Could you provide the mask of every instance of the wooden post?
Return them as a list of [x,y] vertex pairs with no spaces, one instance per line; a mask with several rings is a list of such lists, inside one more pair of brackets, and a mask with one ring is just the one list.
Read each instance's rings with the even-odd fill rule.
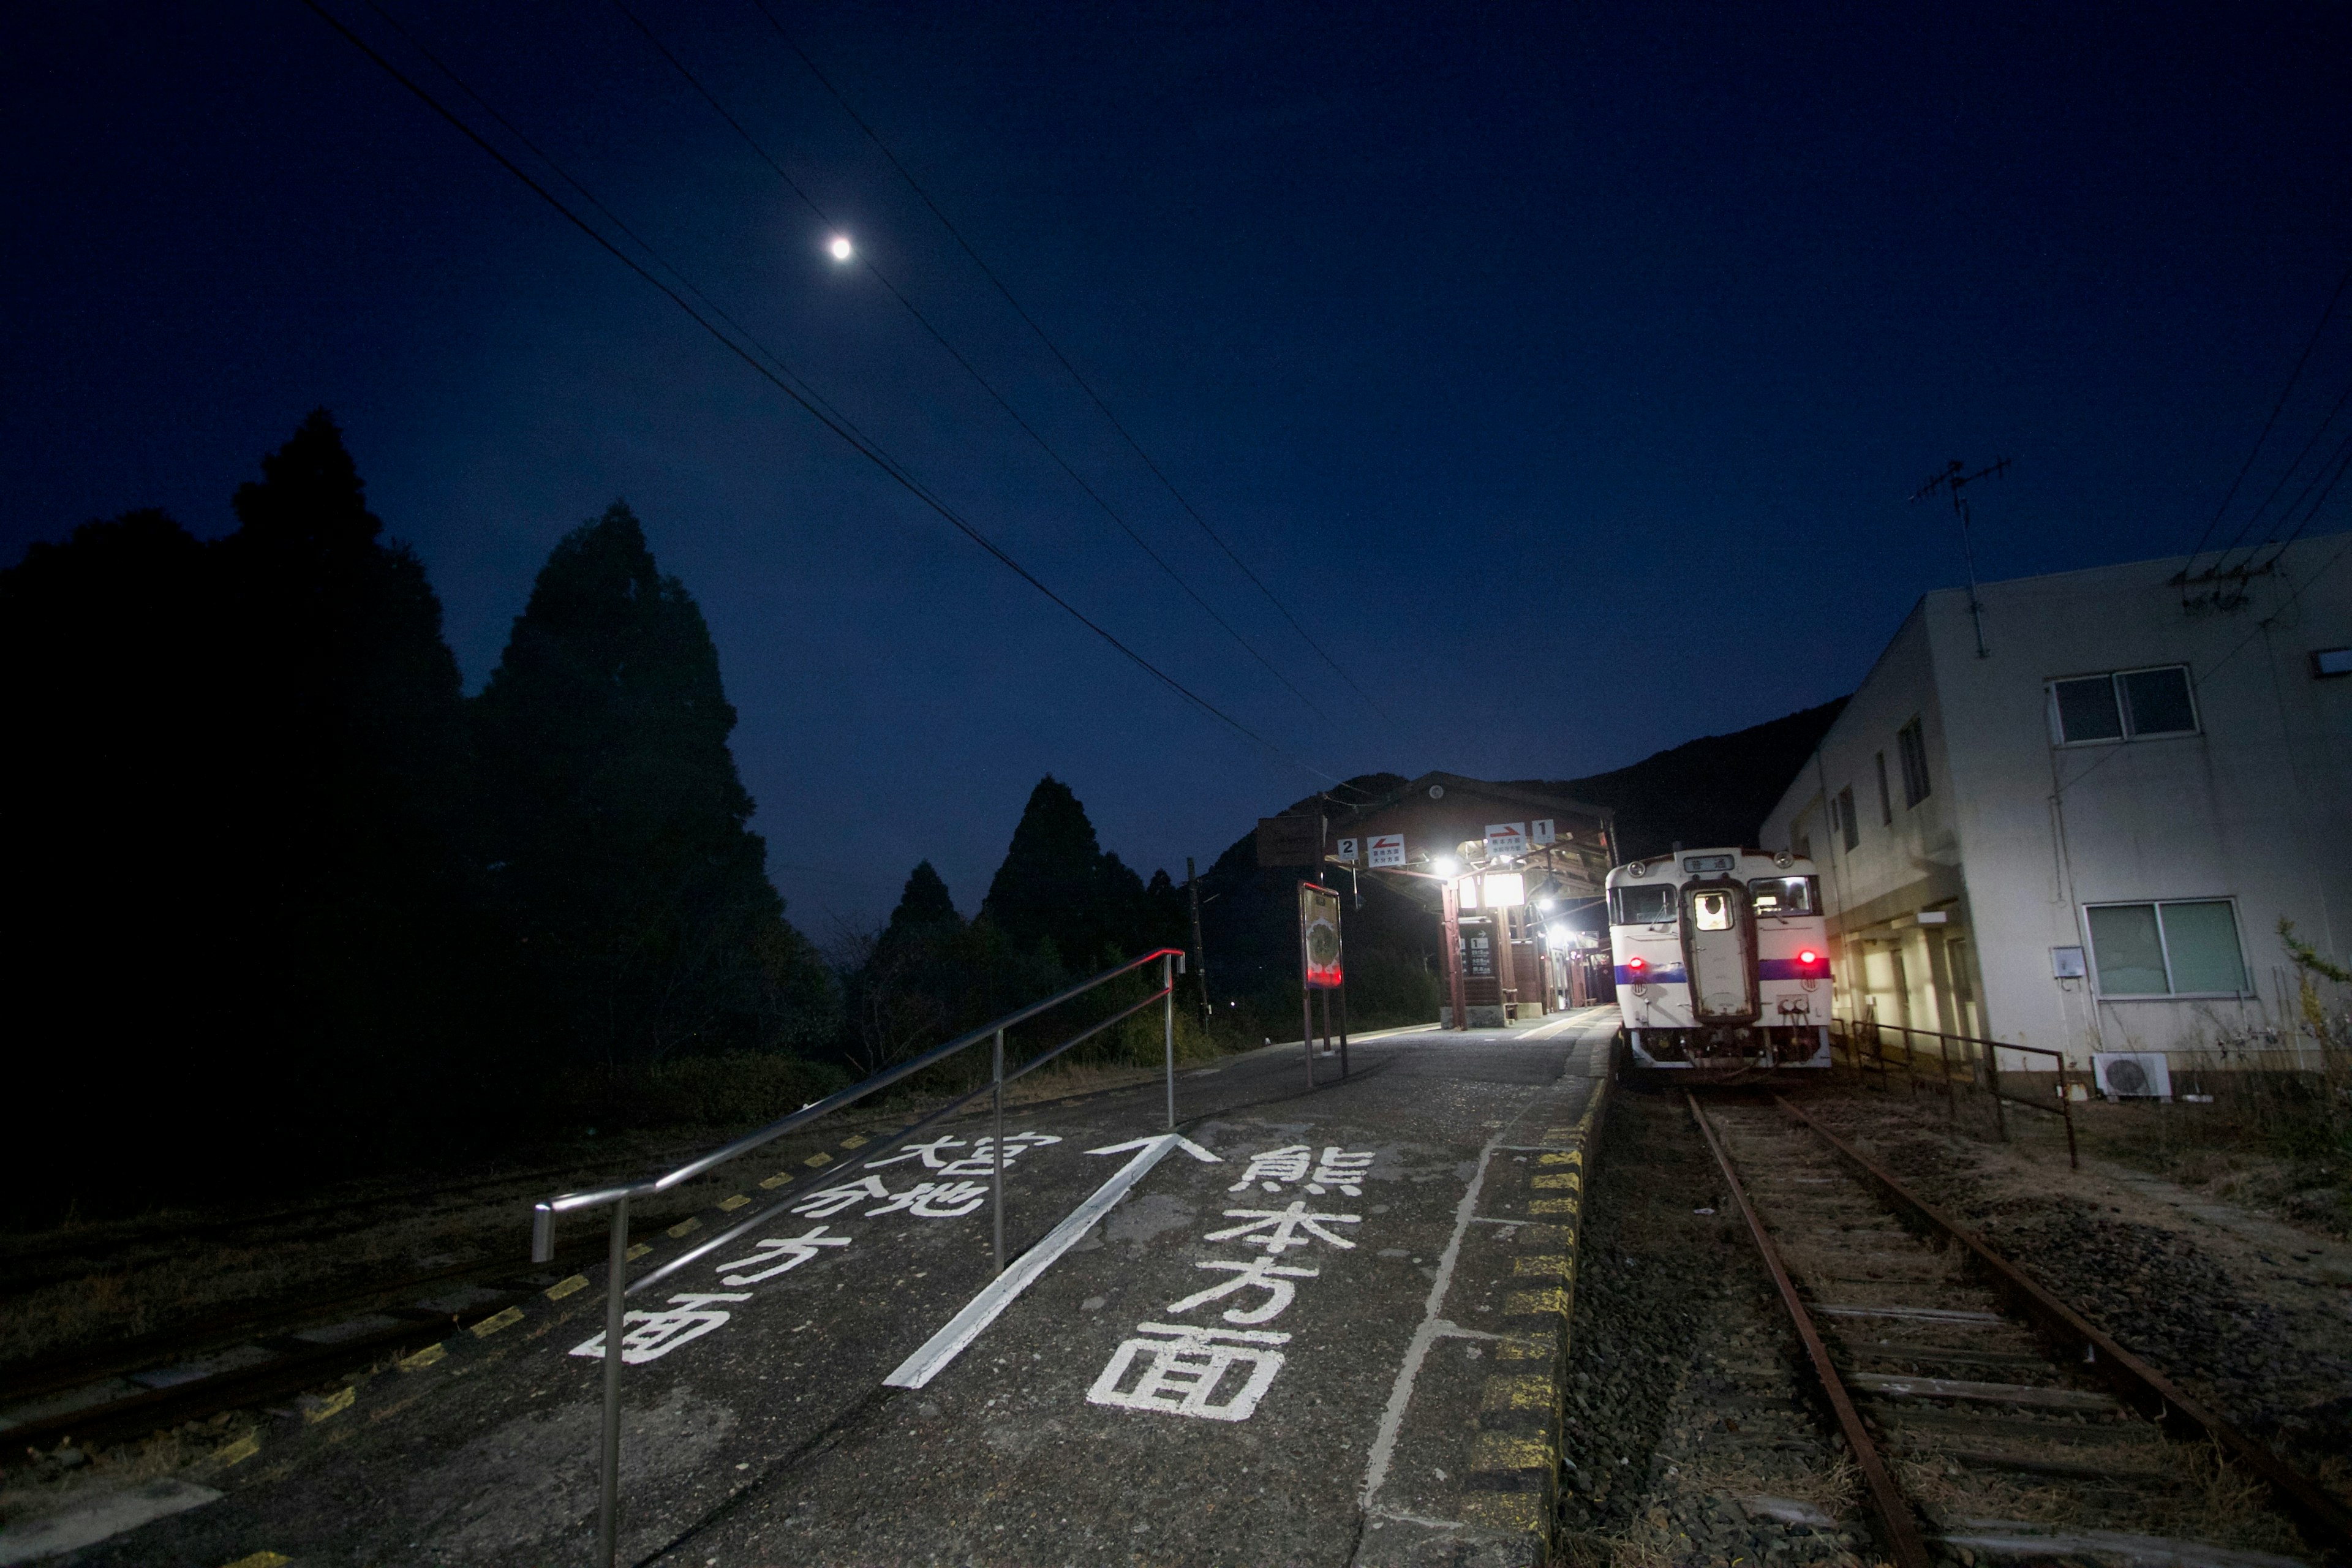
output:
[[1452,1011],[1452,1027],[1456,1030],[1466,1029],[1466,1004],[1462,963],[1458,897],[1454,883],[1449,879],[1442,883],[1444,956],[1448,982]]

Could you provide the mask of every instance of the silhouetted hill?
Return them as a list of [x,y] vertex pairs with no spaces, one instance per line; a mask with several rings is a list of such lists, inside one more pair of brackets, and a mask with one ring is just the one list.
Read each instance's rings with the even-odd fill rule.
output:
[[1704,737],[1651,755],[1624,768],[1570,781],[1530,781],[1528,786],[1552,789],[1614,810],[1622,860],[1668,852],[1677,841],[1686,846],[1751,845],[1763,820],[1806,762],[1847,700],[1843,698],[1728,734]]

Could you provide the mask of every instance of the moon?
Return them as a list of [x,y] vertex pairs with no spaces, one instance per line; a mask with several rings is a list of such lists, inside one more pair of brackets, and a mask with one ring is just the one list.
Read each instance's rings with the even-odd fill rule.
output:
[[837,261],[847,261],[855,252],[851,242],[846,237],[836,235],[829,242],[828,248],[831,255]]

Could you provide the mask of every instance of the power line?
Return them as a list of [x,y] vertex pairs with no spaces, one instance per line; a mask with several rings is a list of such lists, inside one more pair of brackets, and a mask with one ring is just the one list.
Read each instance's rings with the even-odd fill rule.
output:
[[[1233,626],[1169,563],[940,330],[860,247],[854,252],[866,271],[1163,574],[1181,589],[1232,638],[1316,714],[1328,722],[1331,716],[1287,678]],[[684,63],[623,0],[614,4],[705,102],[715,111],[824,225],[839,232],[829,215]]]
[[2185,594],[2188,574],[2247,476],[2298,381],[2304,368],[2315,350],[2347,286],[2352,284],[2352,267],[2347,267],[2333,293],[2247,458],[2204,530],[2181,573]]
[[816,399],[772,370],[687,300],[685,297],[611,241],[415,79],[406,74],[315,0],[303,0],[304,5],[604,251],[658,290],[707,333],[856,451],[1055,605],[1169,689],[1265,750],[1318,778],[1338,784],[1335,776],[1303,762],[1180,682],[1054,591],[1002,547],[925,487],[884,450],[835,416]]
[[[2220,575],[2228,558],[2300,469],[2305,459],[2322,439],[2347,402],[2352,400],[2352,383],[2347,383],[2346,389],[2313,432],[2304,447],[2282,472],[2272,489],[2228,544],[2220,552],[2210,574]],[[2260,552],[2260,542],[2249,552],[2249,561]],[[2291,513],[2302,498],[2298,495],[2297,501],[2290,504],[2287,510]],[[2321,465],[2324,471],[2326,459]]]
[[[2348,468],[2352,468],[2352,435],[2347,435],[2333,458],[2336,464],[2335,474],[2305,511],[2303,518],[2278,545],[2264,565],[2273,564],[2283,556],[2286,548],[2294,543],[2307,529],[2344,479]],[[2306,485],[2305,494],[2308,493],[2311,487]],[[2321,471],[2325,472],[2326,464],[2323,463]],[[2299,495],[2296,504],[2302,502]]]
[[1188,516],[1260,592],[1304,642],[1381,718],[1393,724],[1394,720],[1304,627],[1289,609],[1227,543],[1152,458],[1088,381],[875,131],[776,19],[764,0],[751,0],[787,48],[793,53],[857,128],[866,137],[1134,452]]

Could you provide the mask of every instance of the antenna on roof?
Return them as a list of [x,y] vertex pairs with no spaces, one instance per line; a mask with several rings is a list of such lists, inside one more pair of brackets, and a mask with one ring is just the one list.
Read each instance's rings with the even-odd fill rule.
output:
[[1980,479],[2003,476],[2011,463],[2005,457],[1972,474],[1965,472],[1965,463],[1953,458],[1943,470],[1928,479],[1906,499],[1913,503],[1939,491],[1949,492],[1961,530],[1969,582],[1970,609],[1979,658],[1990,657],[1984,637],[1969,528],[1970,510],[1963,488]]

